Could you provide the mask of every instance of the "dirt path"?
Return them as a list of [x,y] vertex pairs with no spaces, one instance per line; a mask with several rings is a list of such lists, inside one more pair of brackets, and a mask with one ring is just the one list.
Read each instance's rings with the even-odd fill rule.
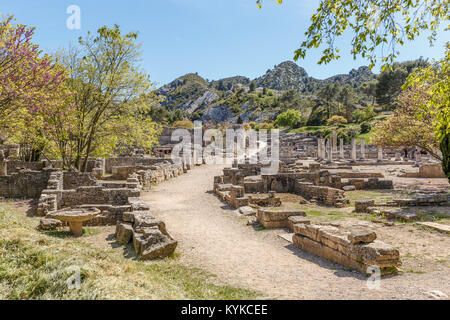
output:
[[256,231],[251,227],[246,225],[246,221],[236,216],[231,208],[222,203],[212,192],[213,176],[221,174],[221,166],[200,166],[188,173],[159,185],[143,195],[155,216],[164,220],[171,235],[179,241],[178,251],[182,262],[188,265],[198,267],[216,274],[218,281],[235,286],[248,288],[258,291],[266,298],[304,299],[428,299],[426,292],[438,290],[449,296],[450,281],[447,272],[440,271],[423,274],[405,274],[383,279],[380,290],[368,290],[366,283],[366,278],[357,273],[349,271],[337,265],[302,251],[276,236],[283,231]]

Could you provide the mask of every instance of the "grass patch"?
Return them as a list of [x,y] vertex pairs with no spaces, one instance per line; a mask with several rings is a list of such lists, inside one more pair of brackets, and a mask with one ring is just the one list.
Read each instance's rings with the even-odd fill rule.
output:
[[338,211],[321,211],[312,209],[310,210],[306,210],[307,217],[312,217],[319,221],[334,221],[342,219],[346,217],[351,216],[347,213]]
[[[214,283],[215,276],[202,270],[183,266],[177,260],[178,255],[157,261],[141,261],[124,258],[125,247],[107,250],[97,248],[83,240],[66,237],[62,234],[50,235],[36,230],[37,223],[36,219],[26,218],[24,214],[6,204],[0,204],[0,299],[233,299],[249,299],[256,298],[258,294],[253,291]],[[81,288],[77,290],[70,290],[65,282],[72,275],[68,270],[72,265],[80,269]],[[85,236],[92,234],[89,227]]]
[[[50,231],[43,231],[43,234],[54,237],[61,238],[72,238],[74,237],[70,231],[62,230],[52,230]],[[101,231],[97,228],[95,228],[83,227],[82,233],[82,237],[87,237],[99,234]]]
[[409,273],[420,274],[425,274],[425,272],[420,270],[415,270],[409,269],[411,270],[407,270],[405,271]]

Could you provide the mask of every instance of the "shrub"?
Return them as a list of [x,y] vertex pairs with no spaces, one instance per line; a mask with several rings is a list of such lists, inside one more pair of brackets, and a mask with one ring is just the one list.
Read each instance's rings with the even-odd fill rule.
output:
[[343,124],[347,124],[347,120],[343,117],[342,116],[334,115],[328,119],[327,124],[329,126]]
[[363,124],[362,122],[360,126],[361,128],[361,133],[367,133],[371,131],[372,127],[371,123],[369,122],[363,122]]
[[374,107],[369,105],[362,110],[356,110],[352,113],[352,117],[354,121],[354,122],[359,123],[363,123],[361,122],[367,121],[373,118],[376,114],[374,110]]
[[282,127],[287,127],[292,128],[296,127],[300,125],[304,122],[303,119],[301,112],[297,110],[291,109],[288,110],[282,113],[277,116],[276,121],[277,126]]
[[194,128],[194,123],[192,121],[188,120],[182,120],[174,122],[172,126],[178,128]]

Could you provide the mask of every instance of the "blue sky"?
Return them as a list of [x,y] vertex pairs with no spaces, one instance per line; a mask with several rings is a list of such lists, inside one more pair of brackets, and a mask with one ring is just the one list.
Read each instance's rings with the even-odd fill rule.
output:
[[[111,0],[68,0],[0,0],[0,11],[4,14],[14,14],[18,22],[36,27],[35,40],[43,50],[52,51],[77,41],[78,37],[105,25],[110,26],[117,22],[124,31],[139,31],[139,40],[142,44],[143,54],[142,65],[153,81],[161,85],[189,72],[197,72],[209,80],[238,75],[246,76],[252,79],[265,73],[267,69],[286,60],[291,60],[303,37],[304,32],[309,24],[309,18],[318,5],[319,0],[284,0],[281,7],[267,0],[263,9],[257,10],[255,0]],[[311,76],[321,79],[340,73],[347,73],[352,69],[369,63],[361,59],[355,61],[350,55],[349,38],[339,41],[342,59],[327,65],[316,65],[319,55],[319,51],[310,51],[306,59],[297,61]],[[418,40],[401,48],[400,61],[423,57],[437,60],[444,55],[444,43],[449,40],[449,32],[441,32],[435,46],[430,48],[425,36]],[[66,12],[68,5],[78,5],[81,9],[81,30],[69,30],[66,26],[66,21],[69,16]]]

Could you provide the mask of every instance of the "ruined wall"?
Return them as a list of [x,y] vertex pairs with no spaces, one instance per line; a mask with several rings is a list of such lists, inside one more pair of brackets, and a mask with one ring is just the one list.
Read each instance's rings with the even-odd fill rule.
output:
[[295,180],[295,193],[299,194],[309,199],[315,199],[325,204],[340,207],[346,206],[344,205],[350,202],[346,199],[344,191],[339,189],[323,186],[317,186],[309,182],[305,182],[301,180]]
[[107,189],[101,186],[85,186],[72,190],[62,190],[60,194],[60,203],[57,207],[72,207],[80,205],[91,205],[100,204],[123,205],[128,204],[128,197],[138,197],[140,194],[139,190],[124,188]]
[[92,173],[93,172],[73,172],[65,171],[63,174],[63,189],[67,190],[68,189],[75,189],[82,186],[93,186],[98,185],[98,181],[97,181]]
[[376,240],[376,235],[374,232],[366,231],[352,233],[343,231],[331,226],[324,226],[305,224],[295,224],[293,227],[294,230],[293,243],[301,249],[334,262],[366,274],[369,266],[378,266],[381,270],[382,274],[388,274],[396,271],[395,267],[401,266],[399,251],[386,243]]
[[16,172],[16,168],[23,169],[27,169],[35,171],[40,171],[44,168],[45,162],[30,162],[18,160],[10,160],[7,162],[7,170],[8,174],[10,174]]
[[0,176],[0,197],[11,198],[39,198],[43,190],[46,189],[50,174],[50,171],[38,171],[22,170],[19,172],[13,173],[9,175],[5,176]]
[[157,164],[166,161],[173,163],[172,159],[153,158],[145,157],[113,157],[105,160],[105,173],[112,173],[112,167],[130,167],[145,166],[149,166]]

